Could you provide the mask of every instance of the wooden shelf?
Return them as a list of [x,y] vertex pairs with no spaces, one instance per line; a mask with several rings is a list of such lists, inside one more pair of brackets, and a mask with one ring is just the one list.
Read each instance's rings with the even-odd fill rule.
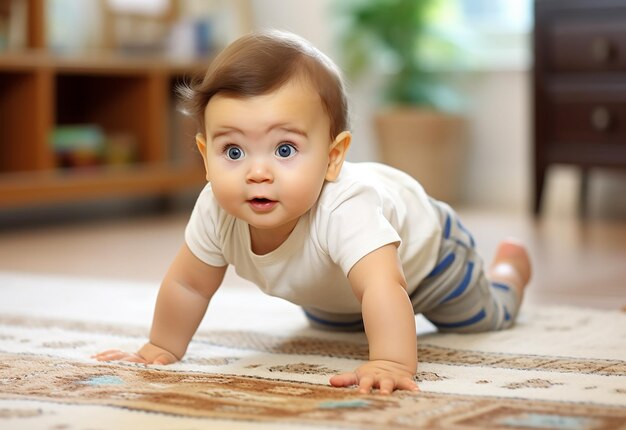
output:
[[[56,56],[45,49],[45,5],[43,0],[26,0],[28,4],[28,47],[20,52],[0,52],[0,209],[42,203],[48,204],[106,196],[143,195],[166,195],[191,187],[200,188],[205,181],[202,166],[194,151],[195,123],[176,111],[175,87],[183,80],[204,72],[211,60],[183,62],[162,58],[123,55],[105,51],[77,56]],[[134,144],[134,163],[121,167],[103,165],[93,168],[60,169],[50,135],[56,126],[97,126],[108,136],[127,136]]]
[[0,70],[9,71],[37,71],[43,69],[64,73],[89,74],[122,75],[129,74],[133,75],[149,73],[182,74],[189,75],[205,72],[210,60],[204,61],[181,61],[158,57],[148,57],[124,55],[104,51],[76,56],[57,56],[40,49],[32,49],[24,51],[0,53]]
[[201,166],[141,165],[127,167],[101,167],[78,169],[5,174],[0,176],[0,209],[44,203],[63,202],[88,198],[153,194],[167,194],[185,188],[195,187],[199,188],[205,183],[204,172]]

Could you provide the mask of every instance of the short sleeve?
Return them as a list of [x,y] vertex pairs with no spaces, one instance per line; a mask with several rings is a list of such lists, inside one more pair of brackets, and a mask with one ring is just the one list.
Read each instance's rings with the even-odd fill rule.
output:
[[188,247],[194,255],[207,264],[218,267],[226,265],[227,263],[223,255],[219,232],[221,211],[214,197],[209,183],[203,190],[197,200],[189,221],[185,230],[185,240]]
[[343,195],[340,203],[330,212],[327,227],[327,241],[328,251],[332,260],[339,265],[346,276],[354,265],[362,258],[373,251],[383,246],[394,243],[399,246],[401,242],[400,235],[386,217],[383,208],[383,199],[375,189],[362,186],[354,186]]

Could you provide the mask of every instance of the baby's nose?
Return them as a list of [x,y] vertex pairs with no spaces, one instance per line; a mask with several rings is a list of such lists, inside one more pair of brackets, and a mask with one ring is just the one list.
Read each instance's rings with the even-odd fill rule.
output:
[[270,167],[265,161],[261,160],[255,160],[251,165],[246,178],[247,182],[252,183],[269,182],[273,182],[273,175]]

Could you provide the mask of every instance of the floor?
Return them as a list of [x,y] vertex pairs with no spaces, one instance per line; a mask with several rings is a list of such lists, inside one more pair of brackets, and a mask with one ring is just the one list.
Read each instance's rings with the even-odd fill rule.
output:
[[[528,290],[527,301],[535,303],[580,305],[606,309],[623,309],[626,305],[626,220],[581,220],[575,217],[545,217],[537,220],[530,216],[467,209],[460,211],[464,224],[472,230],[485,259],[489,262],[499,240],[508,236],[518,237],[528,244],[534,265],[534,274]],[[0,225],[0,271],[11,271],[99,278],[124,279],[158,283],[182,242],[188,211],[165,214],[136,214],[100,219],[84,219],[74,222],[39,223],[13,228]],[[225,282],[237,285],[249,285],[230,271]]]

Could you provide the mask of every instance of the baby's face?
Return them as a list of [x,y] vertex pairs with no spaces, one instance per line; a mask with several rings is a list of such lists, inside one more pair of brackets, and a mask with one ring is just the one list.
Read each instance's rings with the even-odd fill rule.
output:
[[292,230],[300,216],[307,212],[315,203],[321,191],[329,163],[330,135],[330,121],[322,106],[319,95],[310,85],[299,80],[293,80],[274,92],[249,98],[234,98],[219,94],[213,97],[206,107],[205,116],[207,148],[205,157],[209,180],[218,203],[230,214],[245,221],[254,229],[275,230],[277,234],[287,234]]

